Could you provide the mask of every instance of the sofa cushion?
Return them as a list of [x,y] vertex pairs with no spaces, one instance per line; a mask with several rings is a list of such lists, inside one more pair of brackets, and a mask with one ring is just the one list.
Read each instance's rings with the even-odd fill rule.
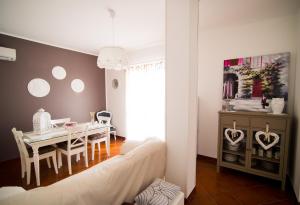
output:
[[[62,143],[58,143],[57,146],[59,148],[67,151],[68,149],[68,142],[60,142]],[[75,146],[70,149],[76,149],[82,147],[83,147],[85,146],[81,144],[77,146],[72,145]]]
[[[56,150],[57,149],[53,146],[49,145],[49,146],[40,147],[39,149],[39,153],[40,155],[43,154]],[[27,147],[28,153],[28,154],[30,158],[33,157],[33,151],[31,147],[29,147],[28,149]]]
[[92,134],[94,135],[89,135],[88,138],[88,140],[97,140],[103,138],[107,137],[105,136],[107,135],[99,134]]
[[178,195],[180,191],[180,187],[177,186],[173,184],[167,182],[161,179],[156,179],[153,183],[142,192],[138,195],[136,196],[135,200],[137,205],[170,205],[173,200]]

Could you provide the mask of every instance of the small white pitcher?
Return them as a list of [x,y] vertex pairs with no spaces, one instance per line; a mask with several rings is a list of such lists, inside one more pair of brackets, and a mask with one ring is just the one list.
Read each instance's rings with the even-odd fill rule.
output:
[[272,98],[271,105],[271,109],[272,107],[273,114],[281,114],[283,112],[284,106],[285,105],[284,98]]

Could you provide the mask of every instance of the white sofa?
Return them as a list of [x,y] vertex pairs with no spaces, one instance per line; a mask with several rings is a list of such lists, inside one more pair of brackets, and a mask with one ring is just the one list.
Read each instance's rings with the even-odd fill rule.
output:
[[[150,139],[136,146],[127,146],[126,143],[122,149],[122,154],[111,158],[87,170],[69,177],[51,185],[37,188],[27,191],[23,191],[17,192],[8,197],[0,198],[0,204],[13,205],[32,205],[36,204],[51,205],[57,205],[61,204],[66,205],[119,205],[125,202],[132,202],[135,196],[153,182],[155,178],[163,178],[165,173],[166,153],[165,143],[155,139]],[[181,195],[180,204],[183,204]]]

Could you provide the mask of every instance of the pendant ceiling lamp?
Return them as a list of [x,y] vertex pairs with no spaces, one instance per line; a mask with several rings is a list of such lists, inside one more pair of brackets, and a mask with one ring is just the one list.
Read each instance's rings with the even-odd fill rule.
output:
[[113,46],[108,47],[104,47],[100,49],[97,61],[97,65],[99,68],[110,69],[119,70],[126,69],[128,65],[128,62],[127,55],[124,49],[120,47],[115,46],[115,36],[114,25],[115,11],[111,9],[108,9],[109,14],[112,20],[112,28],[113,42]]

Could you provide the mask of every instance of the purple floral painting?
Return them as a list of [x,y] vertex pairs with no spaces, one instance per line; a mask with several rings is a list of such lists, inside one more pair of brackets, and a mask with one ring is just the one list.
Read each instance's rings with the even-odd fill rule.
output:
[[286,103],[288,99],[288,72],[290,56],[290,53],[280,53],[276,54],[242,58],[230,59],[224,61],[223,93],[223,105],[226,104],[230,106],[230,110],[236,110],[257,111],[268,112],[270,108],[269,103],[272,98],[284,98]]

